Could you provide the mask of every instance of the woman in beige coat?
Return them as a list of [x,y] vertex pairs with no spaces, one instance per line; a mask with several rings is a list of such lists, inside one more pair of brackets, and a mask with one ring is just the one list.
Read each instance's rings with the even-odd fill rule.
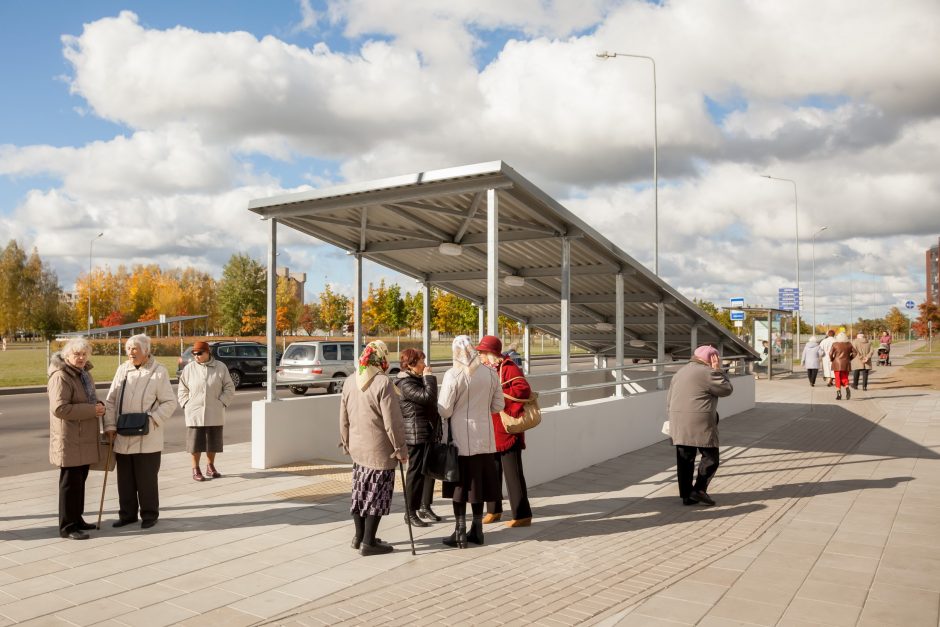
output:
[[[170,384],[167,369],[150,355],[150,337],[142,334],[129,337],[124,346],[129,359],[118,367],[106,398],[105,430],[114,441],[119,501],[119,519],[111,526],[119,528],[137,521],[139,512],[142,529],[153,528],[159,515],[159,498],[158,477],[164,440],[164,423],[177,409],[177,401]],[[123,413],[148,413],[149,432],[145,435],[117,435],[118,416]]]
[[89,539],[86,530],[95,529],[94,525],[85,522],[82,517],[85,500],[85,483],[91,464],[99,463],[98,439],[100,418],[105,412],[105,407],[96,397],[94,382],[90,373],[92,366],[89,360],[92,346],[83,338],[68,340],[60,353],[53,354],[48,371],[48,390],[50,409],[50,463],[60,467],[59,488],[59,533],[61,537],[77,540]]
[[[456,523],[454,533],[441,541],[447,546],[466,548],[469,541],[482,546],[484,542],[482,523],[484,504],[501,498],[499,467],[495,459],[496,447],[492,414],[501,411],[505,405],[499,377],[493,369],[484,367],[468,335],[459,335],[452,342],[453,367],[445,371],[438,400],[438,412],[447,425],[458,451],[460,478],[458,482],[443,482],[442,496],[452,499]],[[469,533],[466,527],[466,506],[469,501],[472,509],[472,524]]]
[[[193,360],[186,365],[179,377],[177,396],[179,404],[183,408],[187,433],[187,451],[192,455],[192,479],[199,482],[222,477],[215,465],[216,454],[223,451],[223,429],[225,418],[225,409],[234,397],[235,387],[226,365],[212,358],[209,345],[204,341],[196,341],[192,349]],[[207,457],[207,469],[205,477],[200,471],[200,456],[204,451]]]
[[856,355],[852,360],[851,365],[853,372],[853,381],[852,388],[858,390],[860,374],[862,379],[862,386],[863,391],[867,391],[869,372],[872,368],[872,360],[875,350],[872,344],[863,333],[859,333],[856,338],[852,343]]
[[[667,395],[667,410],[670,434],[677,453],[677,476],[680,494],[684,505],[699,503],[714,506],[715,502],[707,493],[708,486],[720,463],[719,456],[718,421],[717,406],[719,397],[729,396],[733,391],[732,385],[721,367],[721,361],[717,350],[710,346],[699,346],[689,363],[676,372],[672,379]],[[693,475],[697,450],[702,455],[697,474],[693,485]]]
[[341,397],[340,416],[341,446],[354,462],[350,512],[354,521],[356,531],[351,545],[364,556],[393,552],[393,546],[375,537],[381,517],[389,514],[395,479],[395,468],[398,462],[408,462],[407,448],[403,420],[395,386],[385,373],[388,368],[386,344],[374,340],[367,345],[359,359],[355,380],[344,385]]

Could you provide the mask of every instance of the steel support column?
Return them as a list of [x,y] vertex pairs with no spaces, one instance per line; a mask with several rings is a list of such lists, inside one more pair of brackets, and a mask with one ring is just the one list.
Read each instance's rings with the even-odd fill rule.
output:
[[362,349],[361,348],[363,342],[362,325],[362,256],[358,253],[354,255],[354,275],[353,279],[354,297],[354,310],[353,314],[354,318],[353,322],[354,328],[353,335],[354,351],[358,363],[358,357]]
[[[665,371],[664,367],[665,357],[665,306],[661,297],[660,301],[657,305],[657,359],[658,365],[656,369],[658,377],[662,377]],[[661,390],[665,388],[665,381],[661,378],[657,378],[657,389]]]
[[498,335],[498,298],[499,276],[498,246],[499,242],[498,233],[499,226],[498,217],[498,190],[489,188],[486,195],[487,201],[487,297],[486,301],[487,311],[487,322],[486,329],[488,334]]
[[698,348],[698,344],[697,333],[698,329],[696,324],[691,324],[690,341],[690,353],[694,354],[694,351]]
[[430,282],[425,282],[422,286],[423,303],[422,318],[423,323],[422,340],[423,352],[425,353],[427,363],[430,363],[431,359],[431,296],[432,292]]
[[528,323],[524,324],[523,339],[523,370],[524,374],[528,375],[530,371],[530,328]]
[[271,401],[277,400],[276,389],[276,368],[277,364],[276,329],[276,300],[277,282],[276,267],[277,245],[277,220],[272,218],[269,222],[269,237],[268,260],[266,283],[267,292],[266,297],[267,370],[266,375],[266,400]]
[[[561,308],[560,325],[561,336],[560,341],[561,362],[560,366],[561,372],[566,373],[570,367],[570,308],[571,304],[570,289],[570,239],[564,236],[561,240],[561,285],[560,304]],[[569,406],[569,395],[567,391],[562,391],[560,401],[562,407]],[[567,388],[569,384],[569,378],[567,374],[562,374],[560,383],[562,388]]]
[[486,334],[485,313],[485,309],[486,309],[484,304],[480,304],[478,307],[478,340],[482,338]]
[[622,369],[624,365],[624,277],[622,272],[616,274],[615,279],[615,296],[616,300],[615,305],[616,309],[615,314],[615,348],[616,366],[619,370],[615,371],[615,380],[617,384],[615,387],[615,396],[619,398],[623,396],[624,392],[621,383],[624,377],[624,373]]

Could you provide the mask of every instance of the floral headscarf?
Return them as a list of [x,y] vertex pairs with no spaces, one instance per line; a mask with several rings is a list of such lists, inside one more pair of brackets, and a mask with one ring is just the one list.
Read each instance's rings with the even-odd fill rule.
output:
[[462,370],[471,375],[480,364],[477,352],[469,336],[465,335],[459,335],[454,338],[452,345],[453,364],[455,368]]
[[365,390],[369,385],[374,376],[388,370],[388,363],[386,358],[388,351],[386,344],[383,341],[377,340],[368,343],[360,356],[356,373],[356,378],[357,384],[360,390]]

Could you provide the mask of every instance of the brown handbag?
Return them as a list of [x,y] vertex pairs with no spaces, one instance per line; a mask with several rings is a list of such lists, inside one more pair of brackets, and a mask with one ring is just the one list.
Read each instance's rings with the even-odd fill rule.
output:
[[[503,392],[505,398],[516,402],[523,403],[524,407],[523,415],[514,418],[504,411],[500,410],[500,416],[503,426],[507,433],[512,434],[521,433],[537,426],[541,421],[541,412],[538,402],[538,393],[531,389],[529,398],[525,399],[519,399]],[[515,377],[506,381],[501,385],[505,385],[517,379],[524,379],[524,377]]]

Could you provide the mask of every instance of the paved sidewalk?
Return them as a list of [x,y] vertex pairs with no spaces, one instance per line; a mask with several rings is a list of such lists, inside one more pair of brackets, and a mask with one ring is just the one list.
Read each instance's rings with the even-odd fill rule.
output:
[[[104,529],[85,542],[60,540],[55,532],[57,470],[0,479],[0,625],[18,622],[40,625],[230,625],[410,624],[795,625],[938,625],[940,586],[940,393],[898,386],[890,369],[877,370],[867,393],[857,392],[851,401],[836,402],[831,388],[810,388],[804,378],[758,382],[758,408],[722,421],[722,465],[710,491],[718,507],[682,507],[674,481],[675,450],[665,442],[617,458],[530,490],[536,524],[522,530],[488,525],[485,546],[461,551],[443,548],[439,540],[453,529],[446,501],[437,501],[446,522],[415,531],[418,557],[410,556],[398,490],[393,514],[382,521],[380,536],[398,547],[392,555],[363,558],[349,548],[348,468],[307,463],[288,470],[251,471],[249,445],[235,445],[218,457],[224,477],[201,485],[190,481],[186,454],[165,455],[161,475],[162,519],[152,530],[110,528],[117,507],[113,478],[109,478]],[[96,511],[102,474],[93,472],[88,481],[88,509]]]

